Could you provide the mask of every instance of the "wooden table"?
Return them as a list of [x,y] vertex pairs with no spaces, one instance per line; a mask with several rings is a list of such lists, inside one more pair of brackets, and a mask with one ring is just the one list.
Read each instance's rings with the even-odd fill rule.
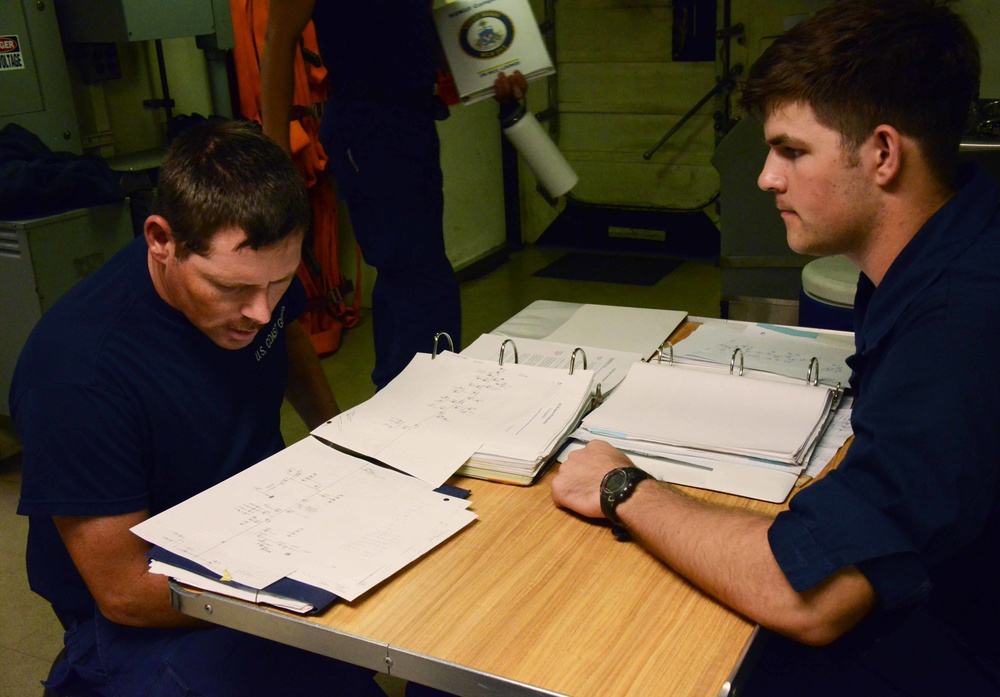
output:
[[[184,613],[462,695],[564,695],[602,697],[622,695],[704,697],[730,694],[755,632],[755,625],[708,597],[634,543],[616,541],[607,525],[588,521],[555,506],[550,499],[551,471],[529,488],[455,477],[450,483],[472,490],[472,508],[480,518],[453,538],[353,603],[337,603],[320,616],[303,617],[171,584],[175,607]],[[708,491],[687,489],[688,493],[719,503],[774,514],[783,506]],[[670,339],[678,341],[697,325],[687,321]]]
[[[320,616],[305,618],[207,593],[203,594],[173,586],[175,606],[185,613],[463,695],[501,694],[630,695],[725,695],[755,626],[711,599],[633,543],[617,542],[606,525],[588,522],[551,504],[548,473],[530,488],[459,478],[454,483],[472,490],[473,509],[480,517],[471,526],[354,603],[337,603]],[[767,512],[779,511],[779,506],[726,495],[691,491],[712,500]]]

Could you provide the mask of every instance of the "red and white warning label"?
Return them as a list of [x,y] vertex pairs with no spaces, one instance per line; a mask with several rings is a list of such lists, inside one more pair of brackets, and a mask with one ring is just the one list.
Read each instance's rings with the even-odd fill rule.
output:
[[24,61],[19,40],[16,35],[7,35],[5,36],[0,36],[0,71],[24,69]]

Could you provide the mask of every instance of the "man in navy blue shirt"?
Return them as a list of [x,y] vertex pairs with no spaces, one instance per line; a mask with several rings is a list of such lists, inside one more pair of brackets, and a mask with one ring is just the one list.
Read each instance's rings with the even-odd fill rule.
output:
[[815,255],[844,254],[861,269],[855,309],[856,353],[851,359],[855,439],[840,467],[793,497],[789,510],[774,518],[702,503],[668,485],[643,478],[623,454],[601,441],[571,455],[552,483],[553,501],[586,516],[611,518],[660,559],[708,593],[765,628],[765,653],[743,695],[1000,694],[1000,615],[995,598],[1000,542],[1000,401],[993,395],[1000,383],[1000,221],[997,185],[982,170],[958,166],[958,147],[978,85],[980,65],[977,44],[963,21],[944,5],[928,0],[841,0],[780,36],[752,68],[741,98],[744,108],[762,119],[770,151],[759,179],[760,188],[773,193],[793,251]]
[[177,138],[162,165],[154,213],[145,221],[144,234],[63,296],[39,321],[20,356],[10,392],[11,414],[24,447],[22,489],[18,512],[30,517],[27,559],[30,587],[49,601],[65,628],[66,657],[48,685],[59,691],[83,684],[102,695],[268,696],[279,694],[382,694],[368,671],[181,615],[172,608],[166,577],[147,572],[148,544],[129,531],[135,525],[281,450],[280,409],[285,395],[311,428],[339,412],[306,332],[296,321],[305,304],[305,292],[295,275],[311,212],[301,179],[283,151],[251,125],[232,122],[198,127]]

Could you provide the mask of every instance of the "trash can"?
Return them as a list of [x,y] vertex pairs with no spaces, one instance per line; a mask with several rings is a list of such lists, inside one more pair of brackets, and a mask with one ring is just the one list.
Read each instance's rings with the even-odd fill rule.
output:
[[799,326],[815,328],[853,331],[853,307],[859,271],[857,267],[841,255],[818,258],[808,263],[802,270],[802,289],[800,295]]

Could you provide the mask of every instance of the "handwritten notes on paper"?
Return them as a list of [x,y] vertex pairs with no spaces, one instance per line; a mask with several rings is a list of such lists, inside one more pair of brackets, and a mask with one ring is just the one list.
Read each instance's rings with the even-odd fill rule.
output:
[[319,437],[413,475],[435,486],[444,482],[484,445],[506,443],[519,450],[547,454],[574,424],[570,423],[590,395],[594,372],[578,369],[573,375],[534,366],[499,365],[446,352],[433,359],[427,354],[417,354],[405,370],[372,398],[312,431]]
[[[576,348],[581,348],[586,359],[586,367],[580,353],[576,358],[574,369],[586,368],[595,372],[595,382],[600,384],[604,394],[609,393],[623,380],[631,364],[644,358],[646,354],[554,342],[523,338],[518,338],[506,346],[505,364],[513,363],[515,347],[519,364],[568,371]],[[484,334],[463,350],[462,355],[498,363],[501,345],[507,337],[495,334]]]
[[715,363],[728,366],[734,349],[741,348],[747,368],[805,380],[811,358],[815,356],[819,360],[820,382],[830,385],[847,385],[851,372],[845,361],[854,353],[853,335],[848,333],[830,333],[764,324],[724,323],[706,323],[674,346],[675,359],[685,362]]
[[323,588],[350,601],[416,559],[476,519],[465,501],[437,493],[420,480],[347,456],[309,437],[194,497],[133,527],[133,532],[148,541],[252,588],[263,588],[285,577]]

